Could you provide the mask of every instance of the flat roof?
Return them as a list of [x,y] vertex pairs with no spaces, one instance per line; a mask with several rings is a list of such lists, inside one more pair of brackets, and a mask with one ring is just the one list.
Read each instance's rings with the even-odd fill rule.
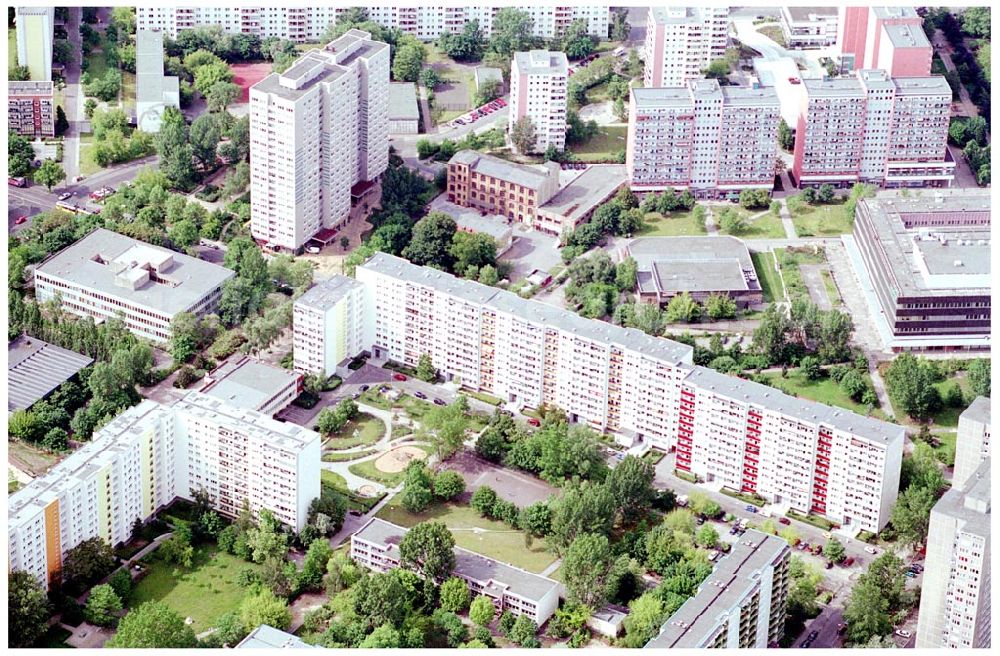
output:
[[895,48],[907,48],[922,47],[928,48],[932,47],[923,30],[911,25],[903,24],[884,24],[883,28]]
[[645,645],[645,649],[696,648],[704,646],[704,641],[715,634],[721,622],[729,619],[727,615],[760,585],[760,572],[774,564],[789,550],[788,543],[781,538],[751,529],[741,535],[728,554],[719,560],[712,572],[700,585],[695,595],[687,600],[662,626],[659,634]]
[[415,265],[404,259],[379,251],[359,267],[417,284],[425,285],[470,302],[485,304],[495,309],[515,316],[523,320],[576,334],[580,337],[630,350],[671,363],[690,363],[692,356],[692,347],[668,339],[649,336],[641,331],[583,317],[573,312],[531,299],[525,299],[511,292],[483,285],[475,281],[461,279],[432,268]]
[[835,98],[864,98],[865,94],[860,81],[855,77],[846,77],[848,78],[803,79],[802,84],[809,98],[822,98],[826,97]]
[[26,96],[39,96],[46,95],[50,96],[53,94],[54,84],[52,81],[8,81],[8,95],[12,97],[21,95]]
[[991,484],[990,480],[991,458],[985,458],[961,489],[957,489],[953,487],[947,490],[931,510],[931,522],[933,526],[935,515],[944,516],[960,522],[959,530],[989,539],[991,531]]
[[962,235],[965,239],[953,240],[943,243],[938,240],[915,241],[914,248],[918,250],[931,274],[989,274],[991,267],[990,260],[989,231],[975,232],[970,231]]
[[877,18],[882,19],[915,18],[920,18],[914,7],[902,6],[874,6],[870,8]]
[[[561,585],[557,581],[527,571],[460,547],[454,548],[456,562],[454,571],[465,577],[485,583],[492,583],[503,589],[508,589],[522,598],[539,601]],[[367,542],[388,546],[394,557],[399,559],[398,544],[407,533],[408,529],[374,517],[353,535]]]
[[688,259],[684,260],[665,260],[652,262],[652,272],[659,284],[660,291],[669,292],[698,292],[724,290],[729,291],[741,291],[750,289],[743,268],[737,259],[710,259],[703,260]]
[[[951,89],[945,76],[934,75],[936,76],[912,77],[900,77],[892,78],[897,95],[946,95],[951,98]],[[919,33],[923,36],[923,31]]]
[[440,212],[446,214],[452,218],[460,228],[474,232],[479,232],[490,235],[497,240],[505,240],[512,236],[513,230],[506,216],[495,214],[482,215],[477,209],[460,206],[443,199],[446,195],[442,194],[441,199],[431,203],[431,212]]
[[475,80],[477,87],[488,80],[497,80],[503,84],[503,77],[502,70],[498,68],[485,66],[477,66],[474,70]]
[[627,168],[623,165],[598,165],[589,166],[539,209],[541,211],[562,216],[574,223],[578,222],[597,205],[603,202],[627,182]]
[[975,399],[966,410],[961,413],[959,421],[964,419],[990,425],[991,421],[991,406],[989,398],[980,396]]
[[163,33],[158,30],[138,30],[136,34],[136,102],[151,103],[158,103],[163,102],[164,91],[169,91],[180,83],[176,77],[167,77],[163,76],[164,64]]
[[404,82],[394,82],[389,84],[389,120],[419,120],[419,111],[416,98],[417,90],[414,83]]
[[638,88],[631,88],[631,96],[637,108],[672,108],[676,107],[687,108],[694,108],[689,87],[680,87]]
[[189,414],[236,430],[247,436],[259,439],[271,445],[291,450],[298,450],[319,438],[318,433],[289,422],[280,422],[255,410],[239,407],[199,391],[191,391],[173,405],[171,409]]
[[568,72],[568,60],[566,54],[560,51],[532,50],[530,51],[514,52],[513,64],[512,68],[516,68],[519,73],[535,75],[559,75],[566,76]]
[[235,648],[240,649],[266,649],[289,648],[321,648],[318,646],[307,643],[297,636],[277,629],[268,625],[261,625],[249,633]]
[[681,6],[653,6],[649,8],[649,14],[653,19],[656,24],[679,24],[703,21],[708,18],[705,16],[706,10],[711,9],[715,10],[720,8]]
[[21,335],[8,344],[8,411],[28,408],[56,389],[64,382],[95,361],[92,358],[28,336]]
[[806,22],[819,19],[824,20],[838,17],[839,7],[824,7],[804,6],[793,7],[789,6],[784,8],[792,20],[798,22]]
[[[103,228],[97,228],[81,239],[52,256],[41,264],[37,270],[71,283],[99,291],[109,296],[126,299],[130,302],[171,315],[188,310],[234,275],[230,269],[128,237]],[[141,278],[143,271],[152,267],[159,269],[158,276],[163,282],[146,281],[135,288],[118,282]]]
[[301,375],[280,367],[276,367],[244,355],[234,355],[206,376],[206,383],[200,391],[238,407],[257,410],[291,386],[297,385]]
[[692,366],[685,382],[689,381],[706,391],[717,392],[736,401],[754,405],[811,423],[822,424],[874,442],[887,445],[904,438],[905,430],[902,426],[859,415],[848,410],[788,395],[775,388],[748,380],[724,374],[706,367]]
[[294,302],[298,306],[311,308],[324,312],[332,308],[345,297],[352,292],[363,288],[362,284],[354,279],[343,275],[337,274],[327,280],[315,284]]
[[558,164],[550,162],[551,166],[518,164],[501,158],[471,150],[461,150],[454,154],[448,164],[457,163],[467,165],[474,171],[483,175],[515,183],[525,187],[537,190],[541,189],[549,177],[558,172]]

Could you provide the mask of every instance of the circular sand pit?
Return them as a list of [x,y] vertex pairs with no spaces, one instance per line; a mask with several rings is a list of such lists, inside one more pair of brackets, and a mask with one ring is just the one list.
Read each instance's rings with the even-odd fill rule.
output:
[[404,470],[411,460],[416,459],[424,460],[427,456],[426,452],[417,447],[411,446],[403,446],[395,448],[376,459],[374,465],[377,470],[387,473],[397,473]]
[[365,484],[359,487],[357,491],[360,495],[367,497],[373,496],[376,494],[376,490],[374,486]]

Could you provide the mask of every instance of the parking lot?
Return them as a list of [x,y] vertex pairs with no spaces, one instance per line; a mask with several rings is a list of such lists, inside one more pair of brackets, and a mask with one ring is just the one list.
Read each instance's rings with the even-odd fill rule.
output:
[[507,107],[507,100],[500,98],[476,108],[468,113],[458,117],[449,124],[450,127],[454,127],[473,124],[481,120],[489,118],[499,118],[501,114],[506,115]]

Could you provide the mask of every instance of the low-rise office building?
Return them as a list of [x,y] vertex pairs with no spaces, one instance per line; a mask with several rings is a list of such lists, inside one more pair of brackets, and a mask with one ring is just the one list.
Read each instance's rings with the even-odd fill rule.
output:
[[187,312],[202,316],[216,311],[224,283],[236,274],[230,269],[144,242],[98,227],[83,238],[48,258],[34,270],[35,293],[39,301],[58,299],[63,309],[75,315],[91,317],[99,322],[119,316],[130,331],[136,335],[160,343],[168,342],[171,335],[171,321],[178,314]]
[[352,278],[338,275],[315,285],[295,301],[293,308],[293,333],[294,371],[306,374],[320,374],[326,377],[332,376],[340,364],[365,350],[366,346],[362,340],[362,326],[365,320],[364,309],[364,287]]
[[952,487],[961,489],[973,475],[983,461],[991,455],[991,412],[990,399],[986,397],[977,397],[973,402],[960,416],[956,441],[954,470],[952,480]]
[[53,345],[33,337],[22,335],[8,343],[8,411],[26,410],[39,401],[47,397],[61,385],[77,376],[80,371],[94,362],[93,358]]
[[712,293],[730,296],[740,309],[763,302],[762,289],[748,249],[743,241],[731,236],[715,237],[651,237],[634,239],[624,247],[622,256],[635,258],[637,266],[637,294],[640,301],[662,305],[668,303],[676,295],[688,293],[696,300],[703,303]]
[[502,215],[513,221],[533,226],[537,220],[537,211],[555,195],[559,188],[559,164],[551,162],[539,166],[516,164],[503,159],[469,150],[456,152],[448,164],[447,200],[460,206],[475,208],[489,213]]
[[533,228],[549,234],[558,235],[571,231],[581,224],[589,220],[598,207],[609,201],[628,181],[626,167],[621,165],[613,165],[598,164],[589,166],[579,175],[558,191],[548,202],[538,209]]
[[785,46],[791,48],[821,48],[833,45],[838,41],[839,7],[796,7],[782,6],[780,16],[780,23],[785,39]]
[[927,539],[925,568],[921,590],[916,641],[916,648],[941,649],[989,648],[991,641],[991,507],[990,460],[987,456],[964,483],[947,490],[931,511]]
[[192,392],[170,407],[147,401],[127,410],[95,434],[92,440],[47,472],[8,498],[8,529],[11,570],[24,570],[48,587],[60,581],[64,554],[84,540],[97,537],[114,546],[130,539],[134,520],[145,520],[176,498],[191,499],[198,490],[207,491],[216,511],[235,518],[245,500],[255,513],[267,507],[278,520],[300,531],[306,523],[309,505],[320,493],[320,435],[296,425],[278,422],[254,411],[240,409],[198,392]]
[[894,351],[917,350],[984,350],[989,348],[991,324],[990,194],[988,190],[953,189],[920,196],[905,196],[895,193],[885,193],[858,202],[853,233],[846,243],[857,274],[870,288],[867,298],[885,346]]
[[[498,612],[508,611],[515,615],[525,615],[541,627],[554,613],[557,607],[562,586],[556,581],[481,555],[457,546],[454,551],[455,555],[455,566],[452,575],[466,582],[473,597],[484,595],[490,598]],[[384,572],[400,567],[399,544],[409,530],[377,518],[373,518],[352,536],[350,557],[358,563],[377,572]]]
[[431,202],[431,211],[447,214],[455,221],[457,229],[462,232],[487,234],[492,237],[496,243],[498,256],[507,251],[513,243],[513,229],[510,221],[507,217],[494,214],[486,214],[467,207],[463,207],[447,201],[441,196]]
[[55,137],[56,106],[54,100],[53,83],[49,81],[8,81],[8,129],[28,137]]
[[419,130],[420,114],[417,102],[417,90],[414,83],[400,82],[394,82],[389,85],[388,117],[390,134],[417,134]]
[[304,641],[299,637],[285,631],[280,630],[265,624],[254,629],[233,648],[240,649],[272,649],[323,648],[318,645],[312,645]]
[[276,367],[244,355],[234,355],[204,377],[200,391],[236,407],[253,410],[268,416],[273,416],[288,406],[301,394],[303,375],[280,367]]
[[645,645],[645,649],[746,648],[766,648],[776,646],[784,634],[790,573],[791,550],[786,540],[754,530],[747,530],[733,546],[730,553],[719,560],[713,571],[697,590],[663,625],[659,634]]

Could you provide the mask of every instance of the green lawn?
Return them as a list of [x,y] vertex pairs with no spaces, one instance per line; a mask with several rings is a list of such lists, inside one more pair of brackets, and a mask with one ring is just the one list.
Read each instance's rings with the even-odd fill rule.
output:
[[[968,407],[963,405],[962,407],[953,407],[945,406],[930,417],[930,429],[946,428],[953,429],[957,428],[959,416]],[[967,397],[970,395],[967,380],[964,376],[951,376],[940,382],[934,384],[934,386],[942,396],[953,384],[957,383]],[[893,406],[894,415],[899,423],[912,427],[920,425],[915,422],[903,412],[898,410]],[[880,369],[884,380],[887,365],[882,365]]]
[[585,143],[568,146],[567,150],[571,151],[579,161],[588,162],[596,162],[613,161],[617,151],[623,151],[626,147],[627,126],[602,126],[596,136]]
[[85,176],[100,172],[103,168],[94,160],[93,153],[93,149],[94,141],[93,136],[89,134],[82,135],[79,140],[80,152],[80,174]]
[[470,506],[462,504],[434,502],[424,513],[412,514],[402,508],[398,495],[379,511],[377,517],[404,527],[410,527],[425,521],[434,520],[443,522],[451,529],[457,545],[470,550],[535,573],[541,572],[555,560],[555,556],[546,550],[542,540],[534,540],[530,547],[525,545],[524,533],[501,522],[480,517]]
[[[798,369],[788,370],[787,378],[783,378],[780,372],[765,373],[764,375],[788,393],[807,399],[850,410],[861,415],[867,415],[867,407],[856,402],[847,395],[833,379],[825,377],[818,380],[810,380]],[[884,418],[884,413],[876,408],[871,415],[878,418]],[[864,378],[868,384],[872,384],[869,374],[865,374]]]
[[354,451],[335,451],[324,453],[321,458],[323,462],[342,462],[356,460],[375,453],[375,449],[364,449],[366,450]]
[[358,400],[360,402],[381,409],[386,410],[390,409],[391,405],[389,401],[379,392],[377,388],[374,387],[362,393]]
[[8,440],[9,455],[13,457],[33,474],[37,476],[45,472],[61,460],[60,456],[45,451],[24,442],[13,440]]
[[362,412],[354,419],[348,422],[340,432],[326,441],[323,445],[324,450],[342,450],[364,445],[368,446],[375,443],[385,435],[385,427],[382,420],[367,413]]
[[831,303],[835,308],[840,306],[842,303],[841,297],[838,289],[830,271],[824,269],[821,272],[826,290]]
[[103,50],[94,50],[85,58],[88,63],[85,72],[89,74],[91,80],[102,77],[108,69],[107,60]]
[[790,212],[797,233],[799,237],[820,236],[835,236],[851,233],[853,229],[853,221],[846,216],[843,207],[844,199],[839,199],[828,204],[805,205],[804,209],[799,212]]
[[774,252],[780,267],[785,287],[791,300],[801,296],[809,298],[809,291],[802,278],[799,264],[820,264],[826,262],[825,252],[817,254],[801,251],[792,252],[782,248],[777,248]]
[[[380,483],[389,487],[393,487],[401,482],[404,476],[404,472],[390,473],[382,472],[375,467],[376,458],[350,465],[349,471],[358,476]],[[416,444],[412,445],[425,451],[429,455],[433,452],[430,448],[423,445]]]
[[122,96],[124,107],[126,111],[134,112],[136,104],[136,75],[127,71],[123,71]]
[[755,219],[749,221],[750,228],[744,233],[739,236],[744,239],[753,238],[769,238],[782,239],[786,237],[785,231],[781,221],[780,217],[768,212]]
[[17,63],[17,46],[16,29],[12,28],[8,28],[8,58],[9,66],[15,66]]
[[184,617],[191,617],[193,621],[192,627],[196,634],[211,628],[221,615],[237,609],[245,594],[245,589],[236,584],[237,572],[246,568],[261,570],[262,566],[244,561],[234,556],[221,552],[213,545],[196,546],[193,567],[189,569],[166,563],[156,558],[155,553],[142,562],[150,571],[136,586],[129,596],[128,606],[133,608],[144,602],[158,600],[164,602]]
[[765,302],[771,302],[784,299],[784,289],[780,278],[775,268],[775,260],[773,252],[752,252],[751,257],[761,285],[763,294],[763,298]]
[[643,236],[697,236],[707,234],[702,223],[696,220],[692,211],[675,211],[666,216],[658,212],[647,213],[644,218],[644,224],[636,234]]
[[8,472],[8,494],[12,494],[21,488],[21,484],[14,476],[13,472],[9,467]]

